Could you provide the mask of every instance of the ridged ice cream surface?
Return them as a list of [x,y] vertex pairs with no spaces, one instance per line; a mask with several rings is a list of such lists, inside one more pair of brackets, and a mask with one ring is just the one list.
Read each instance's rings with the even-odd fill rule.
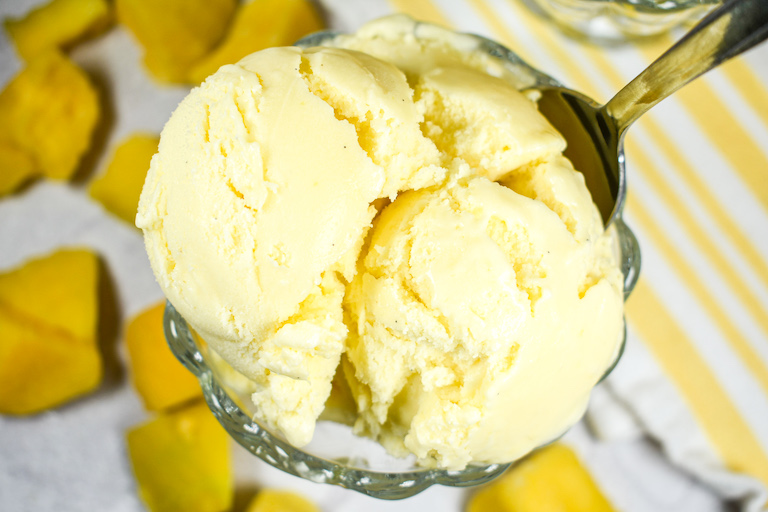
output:
[[353,35],[336,37],[332,47],[266,49],[222,68],[184,98],[164,128],[142,192],[137,219],[157,281],[174,307],[222,359],[252,382],[255,418],[299,447],[309,442],[333,388],[345,387],[355,400],[347,414],[356,433],[373,437],[395,455],[415,454],[419,464],[457,469],[471,462],[509,462],[561,434],[582,416],[591,390],[615,358],[623,335],[623,293],[614,237],[606,233],[581,176],[562,155],[566,143],[522,92],[516,76],[471,47],[471,41],[434,26],[420,25],[421,37],[414,37],[414,20],[400,16],[372,22]]

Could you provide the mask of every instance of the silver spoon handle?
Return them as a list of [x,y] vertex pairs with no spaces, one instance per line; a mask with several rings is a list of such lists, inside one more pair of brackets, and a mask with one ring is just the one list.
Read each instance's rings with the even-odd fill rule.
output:
[[653,106],[691,81],[727,60],[749,49],[768,38],[768,0],[730,0],[711,12],[680,40],[614,96],[603,108],[616,122],[620,134],[639,117]]

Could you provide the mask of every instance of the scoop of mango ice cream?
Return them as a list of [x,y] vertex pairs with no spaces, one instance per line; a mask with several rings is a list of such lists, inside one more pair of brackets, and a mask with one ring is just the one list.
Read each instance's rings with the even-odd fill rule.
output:
[[[615,358],[622,327],[622,277],[616,266],[611,238],[602,236],[602,226],[580,176],[563,157],[555,156],[514,177],[512,188],[478,177],[443,188],[406,192],[384,211],[376,224],[360,272],[356,275],[346,299],[355,328],[348,339],[346,374],[358,406],[357,432],[377,438],[395,454],[415,453],[419,459],[447,468],[461,468],[471,461],[497,462],[515,460],[532,449],[555,438],[582,416],[592,387]],[[535,189],[547,186],[546,198],[541,198]]]
[[[481,69],[482,58],[463,60],[438,44],[414,50],[411,65],[401,70],[404,51],[395,44],[389,60],[382,44],[369,56],[362,38],[339,40],[339,47],[267,49],[220,69],[182,101],[164,129],[142,193],[136,223],[144,232],[148,255],[159,284],[176,309],[221,358],[253,382],[256,418],[298,447],[308,443],[331,391],[334,375],[347,381],[355,400],[356,432],[376,438],[395,454],[415,453],[420,463],[458,469],[470,461],[506,462],[564,431],[583,411],[588,393],[615,356],[623,328],[621,280],[612,244],[580,176],[561,154],[566,142],[508,78],[491,76]],[[399,16],[366,31],[381,34],[410,21]]]
[[235,368],[262,386],[253,397],[266,422],[282,431],[292,443],[300,445],[310,441],[316,420],[330,391],[330,382],[344,347],[347,330],[341,317],[345,283],[353,278],[358,253],[376,210],[370,203],[381,197],[395,196],[399,190],[442,181],[446,171],[438,165],[441,156],[432,142],[421,134],[418,114],[405,78],[394,66],[360,53],[334,49],[275,48],[253,54],[236,65],[224,66],[178,106],[162,133],[158,154],[153,158],[140,201],[137,225],[144,230],[147,250],[158,281],[167,297],[207,342]]

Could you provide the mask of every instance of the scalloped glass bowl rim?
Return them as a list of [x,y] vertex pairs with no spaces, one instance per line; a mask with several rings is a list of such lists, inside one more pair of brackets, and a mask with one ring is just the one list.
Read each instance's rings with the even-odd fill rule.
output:
[[[512,464],[469,465],[465,469],[456,471],[428,468],[391,472],[358,468],[302,451],[261,426],[242,410],[220,384],[199,349],[187,324],[171,304],[167,302],[164,317],[165,336],[173,353],[198,379],[208,406],[231,437],[253,454],[269,464],[290,474],[313,481],[339,485],[375,497],[385,499],[400,499],[412,496],[435,484],[457,487],[472,486],[488,482],[505,471]],[[640,255],[637,240],[619,214],[613,222],[620,251],[625,284],[625,301],[633,289],[640,270]],[[463,34],[476,38],[480,49],[497,58],[510,69],[523,70],[533,81],[534,85],[560,85],[554,79],[530,66],[509,49],[491,40],[471,34]],[[297,46],[308,47],[328,42],[341,33],[332,31],[313,33],[297,42]],[[606,371],[601,380],[611,372],[620,359],[626,340],[626,331],[620,349],[614,362]]]

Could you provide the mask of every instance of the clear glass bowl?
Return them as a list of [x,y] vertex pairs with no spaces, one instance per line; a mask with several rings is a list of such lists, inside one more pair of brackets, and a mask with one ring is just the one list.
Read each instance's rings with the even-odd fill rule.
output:
[[587,36],[599,41],[612,42],[625,39],[660,34],[682,24],[698,20],[723,0],[526,0],[562,26],[568,29]]
[[[254,412],[250,396],[252,390],[250,381],[230,367],[197,336],[171,304],[167,302],[164,318],[165,335],[172,351],[185,367],[197,376],[210,409],[229,434],[240,444],[259,458],[278,469],[311,481],[339,485],[377,498],[400,499],[415,495],[434,484],[463,487],[486,483],[505,471],[511,464],[472,465],[457,471],[418,467],[413,458],[400,459],[389,455],[381,445],[369,439],[355,436],[350,427],[320,417],[312,443],[300,449],[292,446],[280,435],[267,429],[252,419]],[[467,35],[476,39],[480,50],[497,59],[520,83],[528,85],[559,85],[555,80],[529,66],[510,50],[494,42],[478,36]],[[625,300],[633,289],[640,269],[640,255],[637,239],[618,214],[612,225],[625,279]],[[322,32],[306,37],[296,44],[305,47],[329,44],[338,33]],[[624,346],[623,342],[614,364],[605,372],[604,379],[619,360]],[[419,37],[418,24],[415,33]]]

